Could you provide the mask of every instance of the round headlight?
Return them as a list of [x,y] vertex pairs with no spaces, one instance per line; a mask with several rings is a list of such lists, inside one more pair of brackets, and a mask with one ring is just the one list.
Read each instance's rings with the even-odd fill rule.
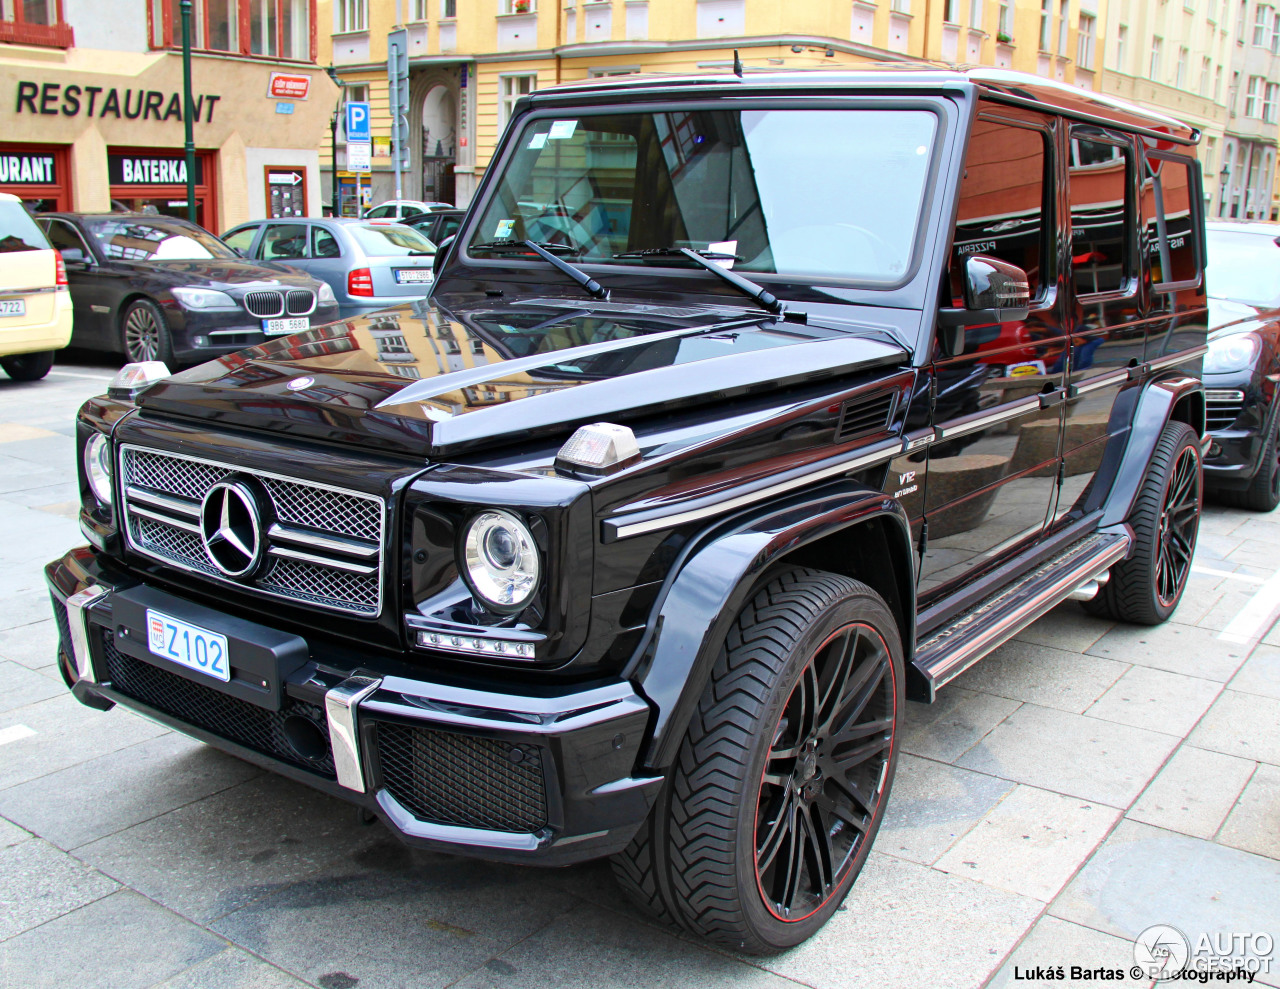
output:
[[525,524],[513,515],[505,511],[489,510],[479,514],[471,520],[466,531],[463,548],[465,574],[472,589],[484,603],[500,611],[516,611],[527,604],[536,591],[540,574],[539,555],[531,533]]
[[111,479],[111,458],[110,445],[106,437],[100,434],[95,434],[90,438],[85,447],[83,456],[85,472],[91,490],[101,503],[108,506],[112,501]]

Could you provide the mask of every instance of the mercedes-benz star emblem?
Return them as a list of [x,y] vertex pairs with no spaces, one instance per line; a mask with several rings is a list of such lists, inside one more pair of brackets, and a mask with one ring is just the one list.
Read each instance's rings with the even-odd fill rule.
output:
[[309,376],[302,376],[290,380],[286,385],[287,390],[298,391],[311,387],[315,383],[313,377]]
[[203,499],[200,516],[200,529],[205,552],[211,563],[226,576],[235,578],[242,577],[254,570],[260,562],[263,545],[260,514],[256,498],[246,485],[237,481],[221,481],[211,487]]

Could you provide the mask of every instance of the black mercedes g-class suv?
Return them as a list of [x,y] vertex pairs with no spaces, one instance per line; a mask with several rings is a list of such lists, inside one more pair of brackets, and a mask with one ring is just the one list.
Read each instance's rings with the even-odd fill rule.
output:
[[863,864],[886,808],[907,698],[923,700],[1056,603],[1075,596],[1095,613],[1146,624],[1167,619],[1187,583],[1202,498],[1203,391],[1198,375],[1206,335],[1201,182],[1192,128],[1100,96],[1009,72],[918,69],[607,80],[535,93],[520,102],[427,301],[279,339],[162,379],[136,365],[78,414],[83,531],[90,542],[46,568],[61,634],[60,667],[78,699],[105,710],[115,703],[357,805],[413,845],[519,863],[563,864],[612,855],[620,882],[653,912],[715,941],[762,953],[802,942],[838,908]]

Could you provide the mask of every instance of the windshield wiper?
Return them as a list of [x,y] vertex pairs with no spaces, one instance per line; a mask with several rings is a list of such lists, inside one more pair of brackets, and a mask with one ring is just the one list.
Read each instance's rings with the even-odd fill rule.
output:
[[568,276],[594,298],[607,299],[610,294],[598,282],[579,268],[556,256],[553,251],[572,254],[581,254],[578,250],[561,245],[548,243],[544,244],[527,240],[500,240],[469,247],[469,251],[487,251],[493,253],[534,253],[548,262]]
[[668,257],[683,257],[696,263],[719,277],[735,288],[754,299],[761,306],[776,315],[783,315],[786,310],[779,299],[762,286],[715,263],[713,259],[730,260],[741,260],[736,255],[707,251],[697,251],[687,248],[668,247],[647,249],[613,254],[614,259],[641,259]]

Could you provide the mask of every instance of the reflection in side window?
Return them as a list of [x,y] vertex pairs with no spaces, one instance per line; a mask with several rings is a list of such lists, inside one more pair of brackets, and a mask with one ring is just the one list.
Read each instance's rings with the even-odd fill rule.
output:
[[1072,229],[1072,265],[1077,294],[1085,295],[1115,291],[1123,287],[1125,276],[1126,218],[1129,214],[1126,201],[1128,154],[1126,149],[1108,142],[1081,137],[1077,134],[1071,142],[1069,189]]
[[971,254],[988,255],[1016,265],[1027,273],[1033,299],[1041,297],[1045,288],[1041,261],[1044,241],[1046,142],[1042,132],[1001,121],[981,118],[975,123],[966,156],[953,253],[952,280],[956,303],[961,305],[962,265],[955,262]]
[[312,254],[314,258],[332,258],[339,257],[341,253],[340,247],[336,239],[330,231],[320,226],[312,226]]
[[1195,222],[1192,206],[1193,185],[1190,173],[1190,163],[1184,160],[1148,154],[1142,191],[1143,214],[1146,219],[1144,230],[1144,249],[1150,260],[1152,283],[1156,285],[1194,281],[1198,275],[1195,248]]
[[307,236],[307,226],[299,224],[269,224],[260,246],[261,257],[266,260],[279,260],[302,259],[308,257]]

